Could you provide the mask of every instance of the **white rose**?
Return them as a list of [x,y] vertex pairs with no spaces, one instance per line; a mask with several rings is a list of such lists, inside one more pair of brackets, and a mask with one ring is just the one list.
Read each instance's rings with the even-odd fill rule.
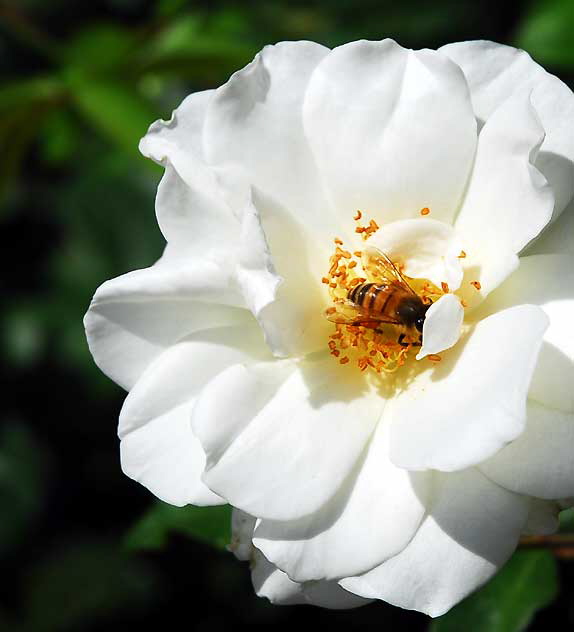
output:
[[[174,505],[229,503],[238,509],[234,545],[240,557],[255,557],[255,588],[275,602],[305,601],[329,607],[350,607],[374,598],[438,616],[490,578],[514,551],[521,533],[547,533],[556,529],[557,501],[574,496],[574,333],[574,203],[574,97],[569,89],[519,50],[486,42],[458,43],[435,50],[409,51],[389,40],[356,42],[331,50],[310,42],[290,42],[268,47],[219,89],[190,95],[167,122],[156,122],[141,143],[141,152],[166,166],[156,199],[158,222],[168,244],[157,264],[104,283],[98,290],[85,320],[90,348],[101,370],[129,391],[119,419],[123,471]],[[433,301],[424,321],[422,349],[415,329],[362,321],[350,328],[326,320],[324,310],[337,311],[361,275],[372,281],[363,251],[373,245],[399,266],[417,294]]]

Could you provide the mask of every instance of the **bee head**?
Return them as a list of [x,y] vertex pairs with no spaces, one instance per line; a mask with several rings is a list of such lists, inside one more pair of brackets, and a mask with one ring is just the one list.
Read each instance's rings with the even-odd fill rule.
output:
[[397,315],[403,324],[409,327],[415,327],[420,332],[422,332],[427,310],[431,306],[426,304],[417,296],[413,296],[401,301],[401,304],[397,308]]

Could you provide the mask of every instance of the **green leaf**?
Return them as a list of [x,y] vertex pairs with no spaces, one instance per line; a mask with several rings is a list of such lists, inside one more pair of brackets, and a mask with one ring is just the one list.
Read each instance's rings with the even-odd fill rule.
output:
[[532,4],[532,10],[527,14],[519,27],[515,40],[515,45],[527,51],[538,61],[543,64],[567,69],[574,67],[574,49],[572,35],[574,28],[574,3],[570,0],[546,0]]
[[47,458],[43,450],[31,433],[23,424],[13,421],[4,424],[0,432],[0,509],[2,516],[0,523],[0,555],[7,553],[24,540],[32,523],[42,506],[45,491],[47,467]]
[[[158,118],[157,111],[129,84],[110,78],[92,76],[79,72],[68,72],[67,77],[72,98],[78,110],[91,125],[117,146],[132,156],[139,156],[137,149],[139,140],[146,132],[150,124]],[[142,157],[141,161],[151,163]]]
[[65,49],[69,65],[102,71],[107,70],[114,70],[125,65],[135,45],[135,37],[129,30],[116,25],[103,23],[90,26],[76,33]]
[[429,632],[459,632],[464,629],[470,632],[518,632],[525,629],[537,611],[547,606],[556,598],[558,591],[558,581],[556,561],[550,551],[518,551],[497,575],[481,589],[456,606],[446,614],[432,622]]
[[23,106],[28,106],[30,103],[44,101],[53,101],[62,98],[64,94],[64,86],[60,80],[54,77],[46,76],[5,82],[0,88],[0,112],[9,111],[15,108],[19,108]]
[[159,550],[165,547],[170,534],[175,533],[186,535],[224,550],[231,540],[231,507],[227,505],[211,507],[197,507],[193,506],[175,507],[158,501],[136,524],[127,534],[125,540],[125,547],[130,550]]
[[144,610],[152,604],[158,593],[158,579],[153,569],[143,562],[118,550],[116,545],[97,540],[88,540],[67,543],[51,550],[49,554],[37,564],[29,574],[24,601],[26,629],[32,632],[45,632],[86,629],[92,629],[94,622],[121,611]]
[[184,78],[209,84],[224,81],[228,75],[248,63],[259,49],[258,43],[254,42],[249,30],[251,26],[245,15],[227,9],[210,16],[209,20],[200,12],[189,13],[181,16],[166,25],[146,46],[141,48],[139,74],[145,76],[172,76],[180,80]]
[[568,533],[574,533],[574,508],[570,508],[560,512],[559,517],[560,527],[560,531]]

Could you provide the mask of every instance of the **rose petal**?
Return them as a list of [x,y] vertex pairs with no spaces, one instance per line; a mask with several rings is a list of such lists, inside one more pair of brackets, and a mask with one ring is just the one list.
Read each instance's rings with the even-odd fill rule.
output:
[[331,357],[321,360],[302,361],[298,363],[278,361],[248,368],[241,366],[232,367],[213,380],[203,391],[193,412],[192,425],[208,456],[204,480],[210,488],[227,499],[232,505],[259,517],[275,520],[293,520],[314,512],[334,495],[356,465],[377,423],[383,404],[378,395],[369,391],[357,371],[341,368]]
[[525,535],[550,535],[555,533],[559,528],[559,518],[560,506],[557,502],[541,500],[534,498],[530,498],[530,507],[527,521],[522,532]]
[[304,104],[304,127],[333,205],[339,213],[343,223],[347,224],[355,209],[365,210],[381,225],[397,219],[416,218],[423,207],[430,207],[433,217],[450,223],[458,206],[472,163],[476,142],[476,125],[465,80],[459,68],[443,56],[433,51],[410,51],[387,39],[380,42],[358,41],[335,48],[317,67],[310,80]]
[[389,432],[383,424],[379,424],[364,459],[335,496],[315,514],[296,521],[284,522],[261,521],[255,530],[254,545],[263,552],[267,559],[287,573],[291,579],[298,582],[322,579],[333,579],[364,572],[401,551],[416,531],[424,514],[427,500],[429,475],[425,473],[410,473],[393,465],[388,458]]
[[550,324],[544,335],[544,340],[530,388],[529,397],[552,408],[556,408],[566,412],[574,412],[574,393],[572,387],[574,383],[574,336],[569,334],[574,320],[574,257],[563,255],[535,255],[520,258],[520,266],[502,286],[494,292],[480,309],[478,316],[494,312],[521,303],[528,303],[540,306],[549,317]]
[[206,163],[203,150],[203,126],[207,107],[215,91],[206,91],[189,95],[173,113],[170,122],[159,120],[151,125],[146,135],[140,142],[139,148],[143,155],[152,159],[165,167],[166,171],[159,186],[156,201],[156,211],[159,225],[167,241],[181,247],[189,253],[200,248],[203,255],[209,254],[219,245],[225,250],[234,249],[239,223],[228,204],[225,194],[216,174]]
[[488,460],[480,465],[480,469],[492,480],[510,490],[523,494],[545,499],[557,499],[574,496],[574,460],[572,456],[572,447],[574,443],[574,414],[562,412],[547,408],[534,402],[529,402],[527,410],[527,424],[523,433],[514,441]]
[[206,258],[229,265],[237,246],[237,239],[240,223],[224,200],[217,185],[203,168],[204,180],[200,176],[202,169],[195,170],[193,186],[188,185],[170,163],[166,161],[164,175],[158,187],[156,202],[156,212],[160,228],[165,238],[177,250],[189,256]]
[[320,238],[331,239],[335,227],[324,218],[329,210],[325,203],[316,166],[303,131],[302,118],[302,103],[311,74],[321,60],[329,53],[328,49],[314,42],[285,42],[264,48],[248,66],[233,75],[227,83],[216,91],[207,111],[204,135],[204,146],[208,162],[215,167],[240,167],[247,182],[284,208],[303,225],[314,231]]
[[285,573],[278,569],[266,559],[260,551],[253,547],[252,537],[256,519],[242,511],[234,509],[232,516],[232,540],[230,548],[237,558],[244,561],[250,560],[253,585],[258,596],[265,597],[272,603],[280,605],[311,604],[334,609],[345,609],[357,607],[370,602],[344,590],[334,581],[299,583],[292,581]]
[[458,290],[462,277],[462,265],[459,257],[462,247],[454,230],[449,224],[428,218],[399,220],[386,225],[369,239],[369,244],[379,249],[388,255],[393,262],[398,262],[404,266],[403,273],[411,278],[428,279],[440,288],[442,282],[447,283],[451,291]]
[[420,360],[431,354],[437,354],[453,346],[460,337],[464,314],[464,310],[458,297],[452,294],[446,294],[438,299],[435,303],[431,305],[426,313],[422,334],[423,343],[421,349],[415,359]]
[[166,262],[164,258],[150,268],[134,271],[107,282],[97,290],[84,320],[89,347],[96,363],[103,372],[120,385],[129,390],[148,366],[164,350],[184,336],[197,330],[229,324],[246,317],[244,310],[231,305],[243,305],[243,299],[237,290],[233,288],[228,271],[220,268],[212,262]]
[[176,152],[181,159],[181,163],[178,167],[185,167],[185,161],[188,154],[193,154],[202,159],[204,158],[203,145],[203,129],[207,108],[216,90],[206,90],[191,94],[184,99],[178,108],[174,109],[170,121],[160,120],[153,123],[149,128],[146,134],[140,141],[140,150],[144,156],[149,157],[161,164],[166,154],[164,149],[169,146],[172,152]]
[[540,308],[528,304],[499,312],[479,322],[469,335],[448,352],[434,369],[429,369],[418,375],[386,408],[384,414],[392,419],[391,434],[391,458],[397,466],[413,470],[432,469],[447,471],[459,470],[482,461],[495,453],[504,445],[518,436],[524,428],[526,397],[548,319]]
[[401,553],[364,575],[341,580],[340,585],[363,597],[381,599],[403,608],[419,610],[433,617],[441,615],[485,582],[503,565],[513,552],[528,514],[529,506],[528,499],[509,492],[492,483],[475,469],[439,476],[435,501],[428,516],[413,539]]
[[[552,191],[545,178],[532,164],[544,135],[544,130],[527,96],[508,98],[490,117],[480,132],[474,169],[463,204],[454,226],[461,239],[467,256],[462,260],[465,270],[463,285],[464,298],[471,306],[498,286],[517,266],[516,256],[544,227],[551,217],[554,200]],[[470,286],[471,281],[479,281],[482,287],[479,293]]]
[[574,129],[570,122],[574,119],[574,94],[562,81],[547,72],[524,51],[487,41],[473,41],[449,44],[439,49],[441,53],[446,54],[462,68],[469,85],[474,109],[478,117],[484,121],[511,95],[531,95],[531,100],[544,128],[546,135],[534,164],[549,181],[556,196],[555,218],[565,208],[574,193]]
[[567,254],[574,257],[574,240],[572,236],[574,235],[574,202],[572,202],[563,212],[557,220],[547,227],[540,236],[527,249],[524,254],[532,255],[537,254]]
[[191,430],[189,421],[191,413],[191,402],[169,409],[165,414],[151,419],[142,427],[126,435],[120,445],[120,453],[122,470],[127,476],[140,483],[161,500],[176,506],[191,504],[202,506],[225,504],[224,500],[209,490],[200,479],[205,465],[205,454],[200,443]]
[[331,609],[352,609],[368,604],[371,600],[365,599],[345,590],[335,582],[322,581],[318,582],[302,583],[293,582],[288,576],[269,562],[265,558],[259,551],[254,550],[252,565],[252,581],[257,595],[266,598],[273,604],[282,605],[309,604]]
[[200,480],[205,464],[205,455],[191,428],[190,419],[194,401],[204,384],[227,367],[238,362],[260,360],[267,355],[255,322],[243,322],[232,327],[217,328],[196,332],[168,349],[147,369],[126,398],[120,415],[119,434],[121,441],[122,470],[130,477],[140,482],[162,500],[180,506],[187,504],[220,504],[224,501],[209,490]]

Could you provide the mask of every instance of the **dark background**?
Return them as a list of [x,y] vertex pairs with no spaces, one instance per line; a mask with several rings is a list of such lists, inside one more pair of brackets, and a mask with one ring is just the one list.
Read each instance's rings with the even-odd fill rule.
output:
[[[433,48],[452,41],[486,39],[519,45],[572,86],[574,75],[574,2],[567,0],[540,2],[425,0],[324,0],[312,2],[203,2],[120,0],[81,2],[71,0],[0,0],[0,174],[1,276],[0,350],[2,382],[0,444],[0,629],[18,631],[135,629],[144,624],[166,627],[177,622],[201,631],[239,623],[294,623],[397,626],[426,631],[429,618],[381,603],[345,613],[309,607],[275,607],[253,595],[247,566],[206,540],[225,541],[227,516],[224,509],[208,519],[158,506],[146,490],[125,477],[120,470],[116,424],[124,393],[102,375],[93,364],[83,337],[82,317],[97,286],[104,280],[152,263],[162,252],[162,239],[154,218],[154,194],[161,171],[137,154],[137,142],[153,119],[168,116],[187,93],[220,85],[264,45],[285,39],[310,39],[332,46],[356,39],[392,37],[406,47]],[[571,629],[574,624],[573,564],[559,561],[560,593],[551,605],[539,611],[528,629]],[[480,630],[515,630],[494,625]]]

